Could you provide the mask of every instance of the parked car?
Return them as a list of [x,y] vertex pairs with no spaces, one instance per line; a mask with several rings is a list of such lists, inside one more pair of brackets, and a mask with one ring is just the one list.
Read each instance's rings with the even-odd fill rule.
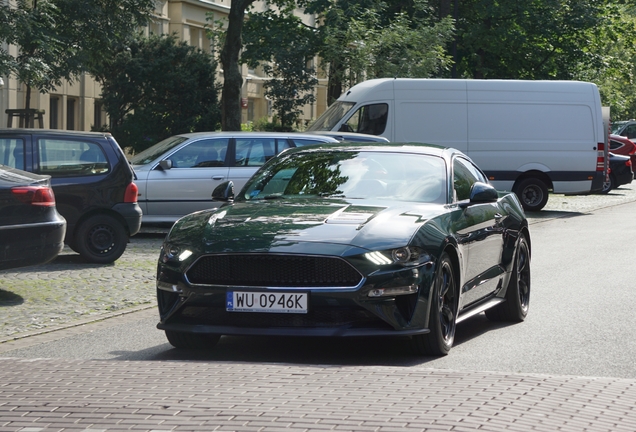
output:
[[66,229],[66,220],[57,212],[54,194],[50,184],[50,177],[34,174],[6,166],[0,164],[0,270],[46,263],[54,259],[62,250],[64,245],[63,241]]
[[611,133],[617,135],[623,136],[629,139],[636,138],[636,120],[632,119],[630,120],[611,122]]
[[130,160],[138,177],[139,201],[143,211],[143,223],[172,223],[182,216],[197,211],[216,207],[220,204],[212,201],[211,194],[215,187],[224,181],[232,180],[237,187],[242,187],[245,183],[265,162],[284,149],[298,146],[329,142],[339,142],[334,138],[317,135],[294,133],[257,132],[199,132],[172,136],[133,156]]
[[141,210],[137,202],[137,185],[133,182],[134,173],[123,152],[110,133],[31,129],[0,129],[0,163],[31,172],[51,176],[51,183],[55,193],[58,211],[68,221],[65,243],[90,263],[111,263],[120,257],[125,250],[130,237],[139,231],[141,224]]
[[609,153],[610,170],[609,171],[609,180],[603,183],[603,188],[601,192],[603,194],[607,194],[613,189],[617,188],[622,185],[631,183],[634,175],[633,170],[632,162],[630,157],[626,156]]
[[307,133],[332,137],[336,139],[341,142],[345,141],[348,142],[390,142],[387,138],[381,136],[375,135],[366,134],[350,132],[328,131],[313,131]]
[[158,328],[165,331],[168,341],[177,348],[213,347],[222,335],[335,336],[408,336],[417,354],[446,355],[454,343],[456,324],[480,312],[495,321],[523,322],[529,310],[531,245],[528,224],[517,196],[511,193],[498,193],[489,183],[483,172],[458,150],[420,144],[355,144],[317,146],[287,150],[261,168],[235,197],[232,182],[222,183],[212,195],[225,204],[221,208],[190,214],[175,223],[163,243],[157,270],[157,291],[160,320]]
[[636,144],[631,140],[625,137],[619,135],[611,134],[609,136],[609,152],[620,155],[629,156],[632,161],[632,167],[636,166]]

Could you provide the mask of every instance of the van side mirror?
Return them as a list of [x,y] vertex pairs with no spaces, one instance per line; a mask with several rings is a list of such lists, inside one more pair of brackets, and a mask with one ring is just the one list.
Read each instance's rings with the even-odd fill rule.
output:
[[213,201],[232,202],[234,201],[235,194],[234,191],[234,185],[232,181],[227,181],[220,184],[214,189],[212,193],[212,197]]

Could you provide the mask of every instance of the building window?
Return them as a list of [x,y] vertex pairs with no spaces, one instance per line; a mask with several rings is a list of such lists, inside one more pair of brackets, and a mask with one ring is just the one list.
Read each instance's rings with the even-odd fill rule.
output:
[[75,99],[69,98],[67,100],[67,107],[66,118],[66,130],[75,130],[75,119],[76,103]]
[[103,123],[102,119],[103,103],[100,101],[95,101],[94,106],[94,114],[93,129],[96,130],[101,130]]
[[50,129],[59,129],[59,108],[60,98],[57,96],[50,96],[49,115],[49,125]]

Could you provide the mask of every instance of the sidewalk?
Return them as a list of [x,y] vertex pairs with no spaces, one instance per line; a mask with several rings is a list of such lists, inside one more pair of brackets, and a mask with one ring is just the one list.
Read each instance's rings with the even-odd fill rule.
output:
[[265,432],[378,431],[628,431],[636,431],[636,380],[566,377],[478,372],[459,372],[419,368],[307,366],[193,362],[128,362],[0,359],[0,432],[75,431],[91,432],[140,431],[261,431]]

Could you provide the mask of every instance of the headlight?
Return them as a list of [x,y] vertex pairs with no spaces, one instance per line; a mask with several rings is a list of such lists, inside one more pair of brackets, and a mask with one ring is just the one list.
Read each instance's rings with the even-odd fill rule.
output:
[[162,254],[161,258],[164,263],[175,260],[181,262],[185,260],[190,257],[193,253],[190,249],[183,249],[179,246],[171,243],[165,243],[162,247]]
[[398,264],[409,266],[420,264],[422,264],[431,260],[431,256],[418,247],[409,246],[383,251],[375,251],[366,253],[365,256],[368,260],[379,266],[385,265]]

